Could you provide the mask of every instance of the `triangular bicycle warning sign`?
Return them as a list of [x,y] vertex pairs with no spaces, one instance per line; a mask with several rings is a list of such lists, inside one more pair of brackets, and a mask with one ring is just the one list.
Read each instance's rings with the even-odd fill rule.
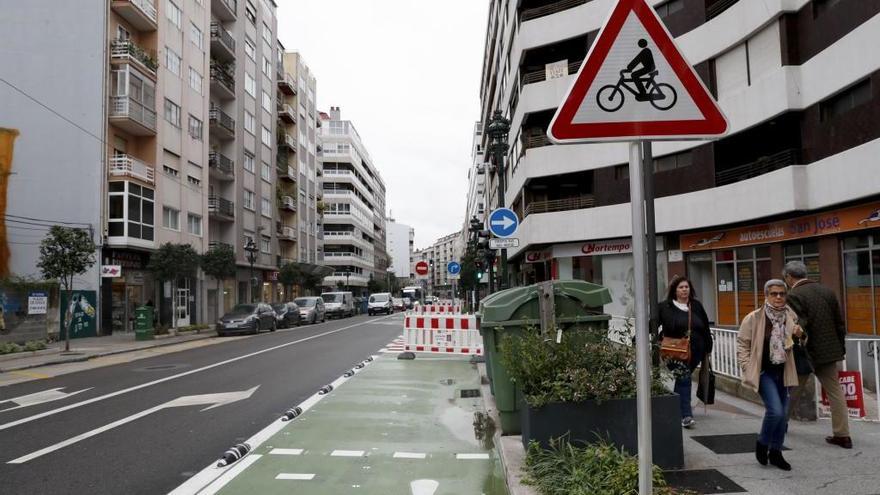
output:
[[720,109],[690,65],[680,52],[655,11],[643,0],[620,0],[606,21],[548,129],[548,137],[556,143],[603,141],[630,141],[640,139],[683,139],[718,136],[726,132],[728,124]]

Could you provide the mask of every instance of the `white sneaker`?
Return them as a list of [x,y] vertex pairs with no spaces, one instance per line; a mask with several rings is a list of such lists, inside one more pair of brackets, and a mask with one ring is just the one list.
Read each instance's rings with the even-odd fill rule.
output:
[[693,427],[695,425],[695,421],[692,417],[688,416],[688,417],[683,418],[681,422],[682,427],[685,428],[689,429]]

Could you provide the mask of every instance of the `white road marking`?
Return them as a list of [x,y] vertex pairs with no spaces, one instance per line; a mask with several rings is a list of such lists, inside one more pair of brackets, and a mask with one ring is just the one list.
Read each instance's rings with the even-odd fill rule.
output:
[[393,458],[412,459],[425,459],[427,454],[423,453],[403,452],[396,452],[393,454]]
[[184,396],[146,410],[76,436],[26,455],[10,461],[7,464],[21,464],[42,456],[117,427],[136,420],[158,411],[166,408],[187,406],[213,404],[201,410],[203,411],[249,398],[260,386],[256,386],[245,391],[189,396]]
[[462,454],[456,454],[456,460],[486,460],[490,459],[490,455],[487,453],[466,453]]
[[334,450],[330,455],[334,457],[364,457],[364,451],[360,450]]
[[296,473],[281,473],[276,476],[275,480],[311,480],[315,478],[315,474]]
[[439,487],[439,482],[432,480],[423,479],[421,480],[415,480],[410,483],[411,495],[434,495]]
[[230,466],[226,466],[221,468],[213,467],[223,473],[200,493],[200,495],[213,495],[220,491],[224,486],[250,466],[259,460],[263,456],[258,454],[250,454]]
[[264,349],[209,365],[152,381],[69,405],[0,425],[0,431],[79,407],[97,402],[162,383],[180,378],[228,364],[265,353],[325,336],[360,326],[372,324],[371,320],[359,323],[294,341]]
[[297,449],[277,448],[273,448],[268,454],[281,455],[293,455],[297,456],[303,454],[303,449]]
[[8,402],[16,404],[15,407],[0,410],[0,412],[4,412],[39,404],[64,399],[72,396],[93,389],[91,387],[73,392],[67,393],[59,391],[66,387],[61,387],[4,400],[0,400],[0,404]]

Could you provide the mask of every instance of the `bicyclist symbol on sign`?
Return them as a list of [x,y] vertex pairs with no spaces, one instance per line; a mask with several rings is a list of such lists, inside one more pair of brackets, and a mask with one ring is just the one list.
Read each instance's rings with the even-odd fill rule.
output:
[[662,111],[668,110],[674,106],[677,100],[677,95],[675,89],[667,83],[658,83],[654,80],[658,74],[651,50],[647,47],[648,43],[645,39],[640,39],[637,44],[641,49],[625,69],[620,71],[620,79],[616,84],[603,86],[598,92],[596,97],[598,106],[607,112],[614,112],[620,109],[625,101],[624,88],[633,94],[637,102],[649,101],[652,106]]

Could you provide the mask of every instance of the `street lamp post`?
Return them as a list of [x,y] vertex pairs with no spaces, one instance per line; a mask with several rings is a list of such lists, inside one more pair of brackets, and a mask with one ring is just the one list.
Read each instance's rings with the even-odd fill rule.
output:
[[346,274],[346,292],[350,292],[350,285],[349,283],[350,271],[347,271]]
[[[494,158],[498,180],[498,208],[505,207],[505,174],[504,157],[509,148],[507,141],[510,128],[510,121],[502,116],[501,110],[495,110],[488,124],[487,131],[491,141],[489,145],[489,151],[493,154]],[[507,288],[507,249],[501,249],[501,258],[500,262],[501,274],[501,279],[499,285],[499,289]]]
[[250,265],[251,302],[253,303],[255,299],[256,287],[256,283],[254,275],[254,266],[256,259],[256,254],[258,249],[252,238],[248,237],[243,248],[247,253],[247,259]]

